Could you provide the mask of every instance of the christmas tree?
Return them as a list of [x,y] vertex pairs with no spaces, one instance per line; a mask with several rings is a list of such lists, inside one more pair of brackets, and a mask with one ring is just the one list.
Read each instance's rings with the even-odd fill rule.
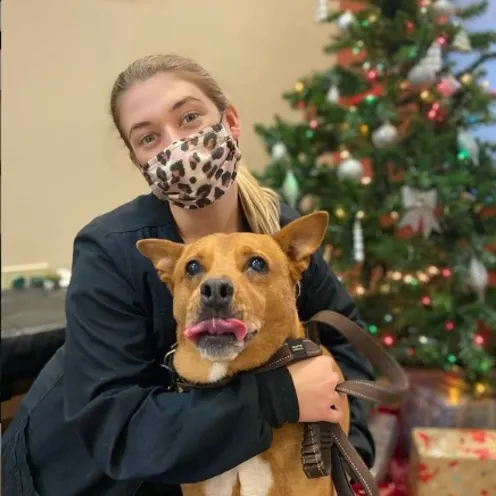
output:
[[[464,20],[484,14],[489,2],[482,2],[458,9],[448,0],[370,0],[354,11],[327,12],[325,0],[319,3],[319,21],[338,24],[325,51],[330,54],[349,52],[350,61],[304,77],[282,97],[303,115],[300,123],[289,122],[276,115],[272,126],[255,126],[272,159],[258,179],[280,192],[283,199],[304,213],[320,208],[330,213],[330,225],[323,249],[324,257],[354,297],[370,333],[376,335],[404,365],[433,367],[462,372],[477,394],[484,394],[490,383],[490,373],[495,364],[496,297],[495,282],[496,260],[496,142],[482,142],[474,137],[474,127],[496,123],[491,106],[496,100],[496,93],[485,80],[484,62],[495,59],[496,32],[466,32]],[[454,71],[453,52],[473,52],[477,58],[460,72]]]

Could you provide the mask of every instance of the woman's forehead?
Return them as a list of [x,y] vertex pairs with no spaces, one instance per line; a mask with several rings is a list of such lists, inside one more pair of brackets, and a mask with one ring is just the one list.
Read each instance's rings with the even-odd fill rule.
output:
[[134,125],[138,122],[147,121],[152,121],[159,116],[163,116],[175,110],[175,106],[186,99],[193,101],[199,101],[208,106],[209,100],[199,88],[194,84],[171,75],[162,73],[154,76],[146,81],[138,82],[126,91],[120,98],[120,114],[123,127],[126,132]]

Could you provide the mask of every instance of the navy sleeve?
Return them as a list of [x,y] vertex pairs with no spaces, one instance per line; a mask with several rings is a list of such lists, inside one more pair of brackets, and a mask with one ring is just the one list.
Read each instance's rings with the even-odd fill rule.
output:
[[133,479],[152,480],[171,485],[201,481],[223,473],[267,449],[272,441],[272,428],[298,418],[297,398],[289,373],[284,369],[259,375],[243,374],[226,387],[216,390],[198,390],[185,394],[169,393],[163,385],[157,384],[157,366],[149,322],[138,294],[126,275],[126,263],[112,236],[101,232],[93,224],[78,234],[75,241],[72,278],[66,301],[67,323],[64,404],[65,419],[77,432],[93,460],[109,476],[115,480]]
[[[321,249],[312,258],[311,264],[304,275],[302,286],[302,292],[299,309],[301,320],[306,321],[321,310],[330,310],[340,313],[364,327],[364,323],[360,319],[356,308],[346,290],[337,278],[329,269],[328,265],[323,259]],[[338,332],[328,326],[321,325],[321,342],[333,355],[346,379],[361,379],[374,380],[372,368],[367,360],[353,348],[351,344]],[[368,406],[365,402],[354,397],[349,397],[350,413],[350,428],[349,439],[370,468],[373,464],[375,453],[374,442],[367,425]]]

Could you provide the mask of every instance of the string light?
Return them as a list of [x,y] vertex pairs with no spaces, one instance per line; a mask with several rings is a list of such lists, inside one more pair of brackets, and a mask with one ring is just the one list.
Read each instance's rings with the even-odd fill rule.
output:
[[364,218],[365,214],[364,211],[360,210],[356,213],[356,218],[360,220]]
[[367,135],[369,131],[369,129],[368,125],[364,124],[363,123],[360,127],[360,131],[363,135]]
[[466,73],[462,75],[461,80],[462,83],[468,85],[472,80],[472,75],[468,73]]
[[398,271],[394,271],[396,272],[393,272],[392,277],[393,280],[397,281],[401,280],[402,276],[402,273]]
[[340,207],[336,209],[335,214],[338,218],[343,218],[345,216],[345,212],[343,208]]
[[370,177],[363,177],[360,181],[361,184],[363,185],[367,185],[371,184],[372,180]]
[[475,390],[477,394],[481,395],[485,393],[487,389],[485,385],[485,384],[479,382],[475,384]]
[[406,30],[408,34],[412,34],[413,33],[415,29],[415,25],[413,21],[409,20],[406,20],[405,23]]
[[300,81],[298,81],[295,85],[295,89],[298,93],[302,92],[304,88],[304,84]]
[[424,283],[428,282],[430,279],[425,273],[421,272],[420,271],[417,275],[419,280]]
[[377,99],[375,95],[372,95],[370,94],[365,97],[365,101],[368,103],[372,103],[376,101],[376,99]]
[[441,35],[437,38],[437,42],[442,46],[445,46],[447,42],[447,39],[445,34]]
[[369,61],[365,61],[367,62],[364,62],[362,68],[363,66],[363,69],[367,71],[368,70],[371,68],[371,63]]
[[457,359],[455,355],[451,354],[450,353],[447,357],[447,361],[451,364],[452,364],[456,363]]
[[393,336],[389,335],[385,335],[382,339],[383,342],[385,346],[390,347],[394,344],[394,340]]
[[422,336],[418,337],[420,338],[418,339],[420,344],[427,344],[428,342],[428,341],[427,337],[422,335]]
[[375,81],[377,79],[377,75],[378,75],[376,70],[370,70],[367,74],[367,79],[370,81]]
[[365,294],[365,288],[363,286],[359,285],[360,286],[357,286],[355,291],[357,295],[361,296]]
[[485,342],[485,340],[483,336],[479,334],[475,334],[473,340],[475,345],[479,346],[483,346]]
[[449,278],[452,274],[451,270],[448,268],[443,268],[441,271],[441,275],[445,278]]
[[447,321],[444,323],[444,327],[445,331],[450,332],[454,330],[455,326],[455,325],[453,321]]
[[376,334],[378,331],[378,327],[374,325],[369,325],[368,329],[371,334]]
[[424,296],[421,298],[421,302],[423,306],[427,306],[431,305],[432,301],[430,297],[428,296]]
[[427,270],[429,274],[434,276],[439,274],[439,270],[438,268],[434,266],[430,266]]
[[340,152],[341,159],[345,159],[349,158],[350,154],[351,153],[347,150],[344,150]]
[[309,127],[312,129],[316,129],[318,126],[318,124],[317,120],[313,119],[309,122]]
[[371,14],[368,19],[371,23],[375,22],[377,20],[377,16],[375,14]]
[[392,322],[393,318],[394,317],[390,314],[386,314],[384,317],[384,320],[389,323]]
[[399,216],[398,212],[394,211],[392,211],[390,215],[393,220],[397,220],[399,217]]
[[428,90],[423,90],[420,95],[423,100],[428,100],[430,98],[431,94]]

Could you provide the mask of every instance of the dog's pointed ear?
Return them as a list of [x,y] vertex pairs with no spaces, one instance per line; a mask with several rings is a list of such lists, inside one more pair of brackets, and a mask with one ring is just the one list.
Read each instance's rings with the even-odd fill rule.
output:
[[183,251],[185,245],[167,240],[157,239],[143,239],[138,241],[136,245],[139,251],[152,262],[159,275],[160,279],[168,285],[172,284],[172,277],[175,266]]
[[327,212],[323,211],[318,211],[296,219],[288,224],[273,236],[275,240],[286,254],[290,260],[298,264],[302,262],[308,263],[309,257],[318,250],[326,234],[329,220],[329,216]]

